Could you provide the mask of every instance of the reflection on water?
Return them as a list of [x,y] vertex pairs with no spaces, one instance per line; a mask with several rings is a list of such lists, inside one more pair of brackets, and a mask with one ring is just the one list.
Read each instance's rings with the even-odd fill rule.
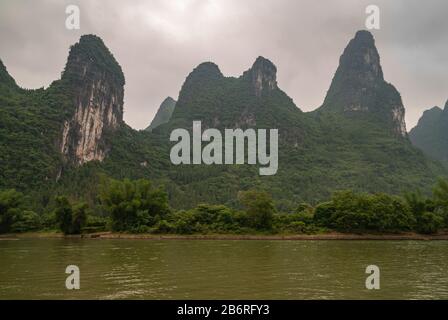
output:
[[[207,299],[401,299],[448,299],[448,241],[201,241],[171,240],[167,241],[133,240],[28,239],[15,241],[0,240],[0,299]],[[381,290],[365,290],[365,267],[371,264],[379,265],[381,272]],[[81,273],[81,290],[70,291],[65,288],[65,267],[72,264],[77,265]]]

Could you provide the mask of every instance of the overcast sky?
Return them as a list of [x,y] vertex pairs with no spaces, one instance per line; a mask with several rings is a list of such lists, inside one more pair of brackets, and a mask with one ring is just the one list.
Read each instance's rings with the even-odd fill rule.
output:
[[[365,28],[365,7],[370,4],[377,4],[381,10],[381,29],[373,32],[380,55],[385,78],[395,86],[401,94],[406,108],[406,119],[408,131],[415,125],[423,110],[437,105],[442,107],[448,99],[448,1],[444,0],[338,0],[145,0],[69,0],[0,0],[0,57],[19,85],[28,88],[45,87],[58,78],[65,64],[69,47],[79,40],[80,35],[91,33],[101,36],[122,67],[126,78],[125,97],[125,121],[134,128],[141,129],[149,124],[163,99],[168,96],[177,99],[180,88],[189,72],[198,64],[205,61],[214,61],[226,76],[238,76],[248,69],[259,54],[269,59],[277,65],[279,85],[303,111],[311,111],[321,105],[328,89],[342,51],[357,30]],[[81,11],[81,30],[66,30],[65,25],[65,9],[68,4],[77,4]]]

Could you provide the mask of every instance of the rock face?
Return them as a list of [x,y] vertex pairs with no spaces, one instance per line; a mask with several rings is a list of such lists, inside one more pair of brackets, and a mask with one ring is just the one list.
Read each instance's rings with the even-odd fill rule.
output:
[[60,147],[60,151],[69,162],[79,165],[94,160],[102,161],[108,152],[108,147],[104,137],[107,132],[116,130],[123,122],[123,112],[124,78],[121,68],[100,38],[92,35],[81,36],[80,41],[71,48],[67,63],[61,79],[72,89],[73,95],[74,112],[71,118],[65,121],[63,125]]
[[448,100],[443,110],[437,106],[425,111],[415,127],[410,131],[409,136],[413,144],[425,152],[426,154],[435,159],[443,161],[446,163],[448,162]]
[[167,97],[162,103],[159,108],[156,114],[149,127],[144,130],[146,130],[151,131],[160,125],[163,124],[167,123],[170,119],[175,108],[176,102],[175,100],[170,97]]
[[371,33],[367,31],[358,31],[353,39],[348,44],[340,58],[340,62],[326,97],[320,111],[335,111],[353,115],[353,113],[364,113],[372,115],[395,133],[401,136],[406,136],[405,111],[399,92],[390,84],[384,80],[382,68],[380,64],[380,58],[376,48],[374,39]]
[[259,56],[256,60],[251,68],[242,75],[249,79],[255,95],[259,97],[265,92],[269,92],[277,88],[277,82],[276,77],[277,69],[275,65],[269,60],[263,57]]

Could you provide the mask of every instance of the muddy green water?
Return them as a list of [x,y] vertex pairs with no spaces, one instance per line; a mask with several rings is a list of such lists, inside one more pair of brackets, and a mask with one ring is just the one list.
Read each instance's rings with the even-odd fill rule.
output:
[[[361,299],[448,299],[448,241],[256,241],[114,240],[22,239],[24,240],[0,240],[0,299]],[[366,290],[365,285],[365,267],[372,264],[379,265],[381,272],[380,290]],[[65,267],[73,264],[80,268],[80,290],[66,290],[65,285]]]

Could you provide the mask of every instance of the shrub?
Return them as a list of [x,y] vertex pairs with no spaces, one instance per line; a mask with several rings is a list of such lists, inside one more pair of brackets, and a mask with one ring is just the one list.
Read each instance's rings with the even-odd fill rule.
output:
[[87,219],[85,228],[83,229],[89,232],[96,232],[103,231],[107,229],[109,223],[109,219],[106,217],[104,217],[96,215],[87,215]]
[[213,232],[214,233],[218,233],[239,232],[245,220],[245,217],[239,213],[234,211],[223,205],[217,205],[199,204],[197,207],[187,211],[182,210],[177,212],[171,217],[173,230],[174,232],[182,234],[205,233]]
[[41,227],[41,217],[36,213],[32,211],[23,211],[21,214],[15,217],[14,221],[11,226],[11,231],[16,232],[23,232],[39,230]]
[[160,220],[154,227],[151,232],[157,234],[167,234],[171,233],[175,231],[175,227],[169,222],[166,220]]
[[198,222],[193,210],[188,210],[190,211],[181,211],[177,212],[174,216],[175,225],[175,229],[176,233],[183,234],[190,234],[202,232],[204,231],[204,229],[199,222]]

